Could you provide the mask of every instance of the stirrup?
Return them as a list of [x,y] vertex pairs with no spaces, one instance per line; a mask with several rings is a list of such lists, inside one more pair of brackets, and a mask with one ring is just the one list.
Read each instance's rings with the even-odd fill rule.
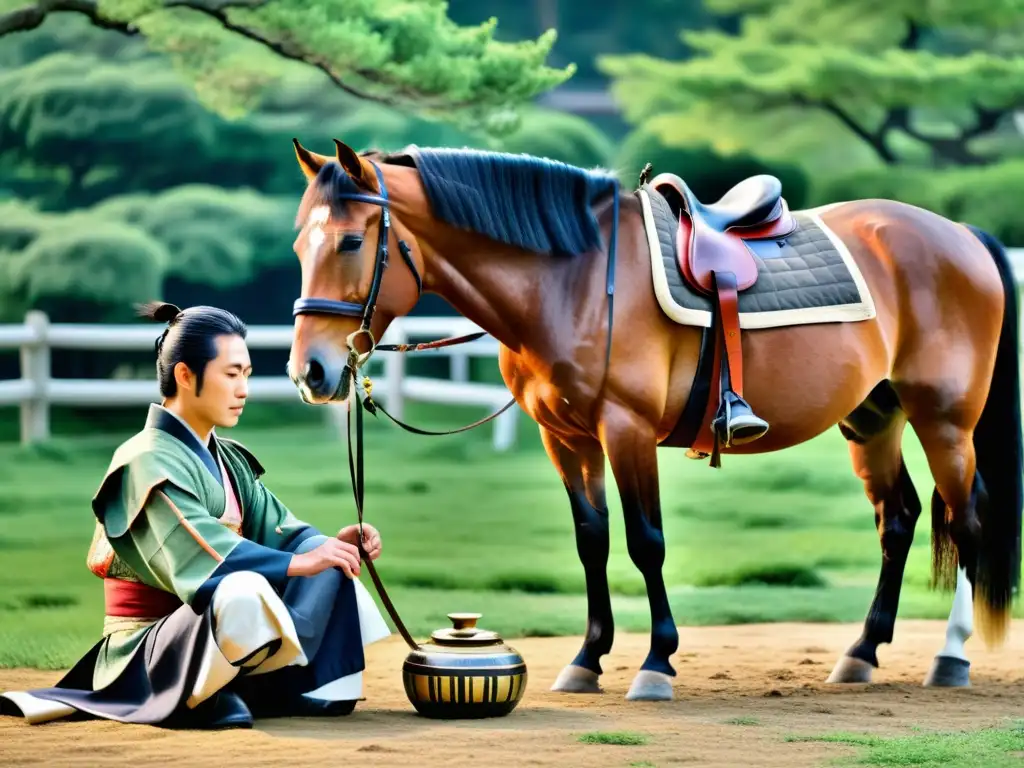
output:
[[749,404],[730,389],[724,392],[717,414],[710,427],[717,434],[716,438],[725,447],[750,443],[762,437],[769,429],[768,423],[754,414]]

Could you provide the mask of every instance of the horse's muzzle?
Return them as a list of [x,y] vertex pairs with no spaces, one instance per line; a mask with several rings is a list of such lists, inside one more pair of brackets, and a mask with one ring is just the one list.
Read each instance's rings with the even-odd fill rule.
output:
[[297,382],[303,392],[304,399],[312,403],[323,403],[331,401],[347,399],[351,387],[352,373],[350,367],[328,356],[311,353],[304,368],[299,375]]

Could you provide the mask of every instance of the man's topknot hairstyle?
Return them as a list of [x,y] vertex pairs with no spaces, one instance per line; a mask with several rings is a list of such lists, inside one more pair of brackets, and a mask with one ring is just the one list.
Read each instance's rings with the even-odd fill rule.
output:
[[197,394],[201,392],[206,365],[217,356],[216,337],[226,335],[237,335],[244,339],[247,335],[247,327],[237,316],[226,310],[210,306],[198,306],[182,309],[170,303],[155,301],[137,306],[139,317],[168,325],[155,343],[157,374],[161,395],[166,398],[175,396],[177,392],[174,370],[176,363],[183,362],[197,377]]

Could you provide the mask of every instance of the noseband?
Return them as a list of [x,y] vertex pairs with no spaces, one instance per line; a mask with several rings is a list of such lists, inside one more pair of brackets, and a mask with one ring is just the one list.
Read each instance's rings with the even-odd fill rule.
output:
[[[308,315],[323,315],[361,318],[360,328],[348,336],[349,357],[341,385],[344,390],[350,377],[369,359],[376,347],[376,343],[370,328],[389,255],[388,243],[390,228],[390,203],[384,178],[378,166],[371,161],[379,183],[380,195],[357,193],[344,193],[337,195],[338,199],[369,203],[381,206],[382,214],[371,286],[365,304],[317,297],[298,298],[293,304],[293,316]],[[403,240],[399,240],[399,249],[417,284],[418,297],[422,292],[422,280],[411,255],[411,250]],[[342,242],[341,251],[358,251],[362,244],[362,237],[345,237]],[[355,350],[354,340],[360,335],[367,335],[371,349],[361,354]],[[348,242],[353,242],[354,246],[345,247]]]

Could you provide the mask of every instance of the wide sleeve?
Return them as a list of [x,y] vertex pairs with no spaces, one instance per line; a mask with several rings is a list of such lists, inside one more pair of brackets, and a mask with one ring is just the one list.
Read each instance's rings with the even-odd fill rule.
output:
[[250,571],[260,573],[279,591],[283,591],[292,554],[256,544],[239,536],[212,517],[198,496],[170,482],[155,486],[123,535],[109,539],[117,553],[151,584],[172,593],[199,613],[204,609],[221,579],[233,571]]
[[245,536],[258,544],[286,551],[294,551],[298,545],[311,537],[321,535],[320,531],[308,523],[297,518],[289,508],[260,480],[256,479],[252,483],[247,506],[243,516]]

